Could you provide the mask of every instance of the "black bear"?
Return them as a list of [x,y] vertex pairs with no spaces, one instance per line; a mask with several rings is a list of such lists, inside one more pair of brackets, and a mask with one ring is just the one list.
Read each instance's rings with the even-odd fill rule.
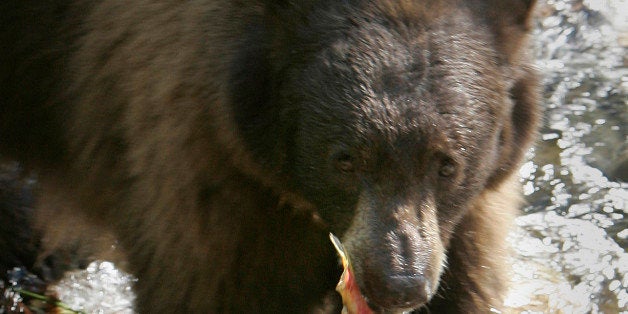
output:
[[44,243],[63,243],[65,236],[83,239],[112,233],[125,253],[129,270],[138,277],[136,308],[137,312],[284,313],[333,312],[342,308],[334,289],[342,269],[328,237],[329,231],[341,237],[354,266],[357,282],[371,308],[378,312],[418,311],[484,313],[501,307],[506,282],[504,237],[517,206],[516,167],[533,139],[538,122],[537,79],[530,65],[526,40],[534,0],[124,0],[3,0],[0,7],[0,154],[37,173],[37,226],[47,226]]

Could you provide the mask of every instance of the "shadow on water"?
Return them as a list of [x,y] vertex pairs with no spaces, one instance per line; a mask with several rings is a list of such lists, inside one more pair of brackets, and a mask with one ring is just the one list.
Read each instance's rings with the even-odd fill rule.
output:
[[[529,152],[528,160],[520,170],[527,204],[509,239],[517,251],[512,264],[514,272],[512,289],[506,301],[510,313],[628,313],[628,221],[625,217],[628,212],[628,74],[626,51],[628,44],[628,0],[546,0],[541,2],[535,35],[538,65],[544,76],[545,122],[538,145]],[[56,287],[59,298],[74,308],[81,308],[90,313],[132,313],[131,305],[133,297],[130,287],[134,279],[118,270],[109,262],[94,262],[84,271],[71,272]]]

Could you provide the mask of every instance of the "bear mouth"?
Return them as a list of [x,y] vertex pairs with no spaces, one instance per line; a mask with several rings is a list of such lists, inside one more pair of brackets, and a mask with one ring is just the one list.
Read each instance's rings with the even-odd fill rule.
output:
[[340,240],[332,233],[329,234],[330,239],[340,258],[343,266],[343,272],[336,287],[336,291],[341,295],[343,306],[342,314],[371,314],[375,313],[371,308],[366,297],[361,292],[358,284],[355,279],[355,275],[346,250]]
[[330,232],[329,237],[341,260],[343,267],[343,272],[335,289],[341,296],[343,304],[342,314],[373,314],[377,313],[388,314],[398,314],[409,313],[423,305],[411,302],[407,302],[402,308],[392,309],[383,309],[372,303],[362,292],[356,280],[355,273],[351,264],[348,253],[339,239]]

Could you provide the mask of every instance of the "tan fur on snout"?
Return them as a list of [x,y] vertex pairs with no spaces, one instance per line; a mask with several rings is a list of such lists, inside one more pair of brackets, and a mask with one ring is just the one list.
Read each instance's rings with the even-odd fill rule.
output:
[[[426,277],[428,281],[428,296],[437,290],[440,276],[446,259],[445,250],[440,233],[436,205],[428,199],[421,202],[410,201],[415,198],[403,199],[380,196],[380,199],[397,199],[399,204],[384,206],[389,208],[377,208],[372,198],[363,192],[358,202],[354,218],[349,228],[342,238],[349,253],[354,259],[354,267],[358,283],[365,285],[364,271],[362,262],[370,257],[387,255],[390,260],[389,270],[404,273],[409,272]],[[373,243],[369,228],[392,229],[384,234],[379,243]],[[371,211],[378,211],[378,215],[382,215],[382,220],[373,221]],[[400,245],[405,242],[409,242],[410,247]],[[419,259],[418,265],[412,263],[417,263],[415,257]],[[413,269],[404,269],[411,265]],[[393,227],[385,225],[393,223]]]

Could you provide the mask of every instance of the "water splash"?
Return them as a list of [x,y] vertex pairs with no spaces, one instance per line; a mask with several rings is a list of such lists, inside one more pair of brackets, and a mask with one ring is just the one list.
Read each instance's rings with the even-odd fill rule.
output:
[[129,314],[134,313],[133,308],[134,295],[130,286],[137,280],[130,275],[116,268],[113,263],[102,261],[94,261],[85,270],[69,272],[53,289],[61,301],[62,299],[66,304],[75,309],[80,309],[88,313],[102,314],[106,313]]

